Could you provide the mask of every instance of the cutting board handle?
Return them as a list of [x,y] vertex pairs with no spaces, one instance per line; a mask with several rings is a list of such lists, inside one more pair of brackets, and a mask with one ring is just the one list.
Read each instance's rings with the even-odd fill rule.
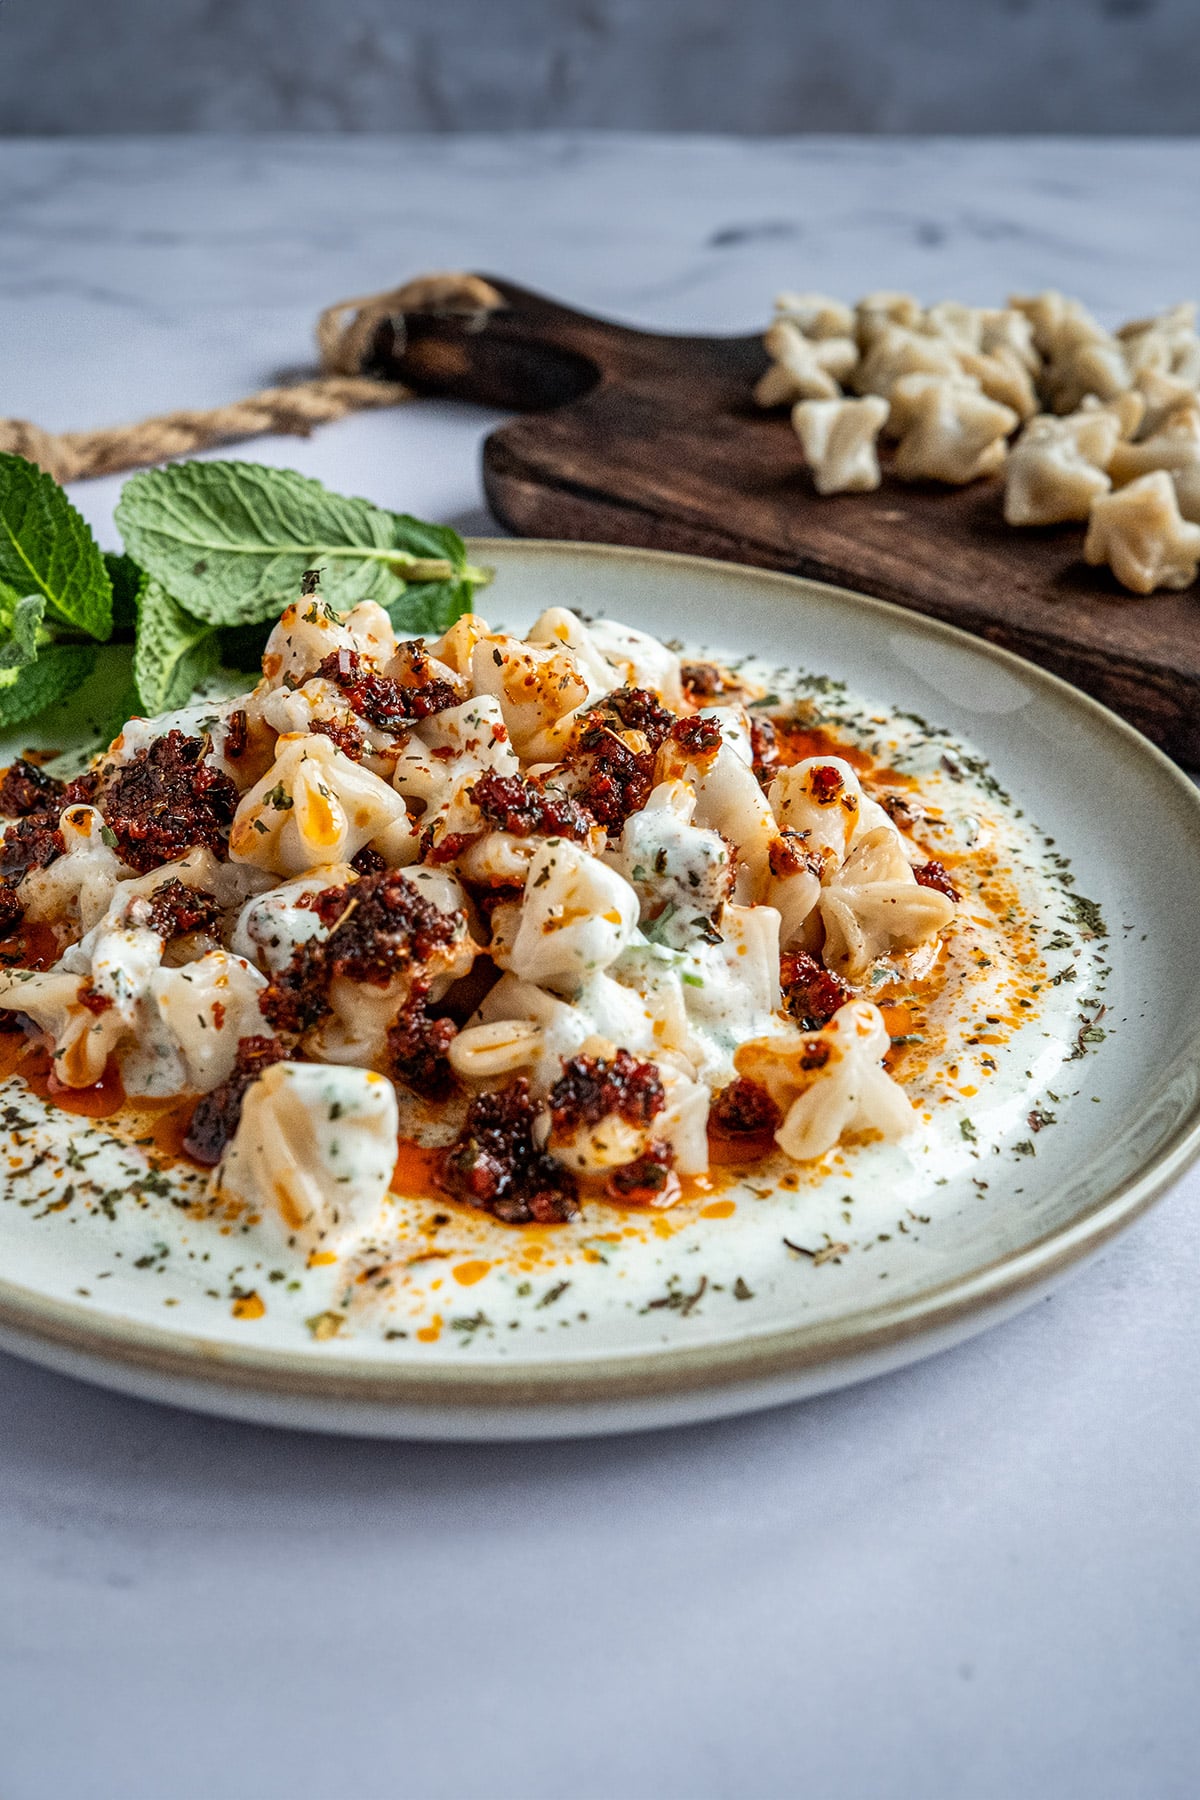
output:
[[484,278],[502,295],[503,305],[493,309],[444,309],[395,315],[380,326],[368,364],[370,372],[389,380],[401,381],[420,393],[469,401],[509,411],[539,412],[565,405],[591,391],[602,379],[603,341],[613,328],[536,294],[489,276]]

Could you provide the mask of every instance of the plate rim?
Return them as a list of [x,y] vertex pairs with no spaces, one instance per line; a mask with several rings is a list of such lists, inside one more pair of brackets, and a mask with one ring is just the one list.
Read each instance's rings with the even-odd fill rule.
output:
[[[53,1298],[0,1276],[0,1330],[17,1334],[16,1354],[35,1359],[39,1345],[166,1378],[287,1400],[345,1402],[398,1409],[511,1410],[603,1402],[617,1404],[829,1372],[844,1371],[928,1336],[932,1350],[971,1319],[983,1326],[1085,1260],[1139,1217],[1200,1157],[1200,1092],[1143,1170],[1103,1190],[1068,1225],[1049,1229],[1030,1243],[915,1294],[826,1320],[710,1342],[529,1361],[515,1358],[475,1365],[444,1360],[386,1368],[377,1359],[323,1353],[314,1347],[271,1348],[204,1337]],[[980,656],[1083,714],[1117,741],[1123,753],[1150,762],[1200,828],[1200,792],[1177,765],[1137,729],[1093,697],[1021,656],[943,621],[839,585],[727,560],[637,547],[565,540],[471,537],[470,554],[489,557],[554,555],[736,573],[783,597],[813,592]],[[1200,1027],[1188,1047],[1200,1052]]]

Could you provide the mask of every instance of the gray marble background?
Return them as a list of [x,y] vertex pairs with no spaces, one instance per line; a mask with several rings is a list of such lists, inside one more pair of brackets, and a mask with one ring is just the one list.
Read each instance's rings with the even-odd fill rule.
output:
[[305,129],[332,132],[592,127],[770,134],[803,131],[1185,133],[1200,123],[1200,11],[1195,0],[437,0],[82,0],[0,0],[0,135]]

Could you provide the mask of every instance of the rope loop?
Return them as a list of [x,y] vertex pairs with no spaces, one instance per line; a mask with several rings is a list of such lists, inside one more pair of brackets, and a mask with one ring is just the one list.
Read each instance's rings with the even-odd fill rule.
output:
[[415,396],[407,386],[374,378],[362,372],[381,321],[414,312],[460,313],[481,319],[504,303],[499,292],[480,277],[465,273],[434,273],[374,295],[341,301],[321,311],[315,329],[322,373],[296,384],[266,388],[239,401],[207,410],[185,409],[108,429],[51,433],[26,420],[0,418],[0,450],[17,454],[37,464],[61,484],[116,473],[267,434],[306,436],[317,426],[362,410],[392,406]]

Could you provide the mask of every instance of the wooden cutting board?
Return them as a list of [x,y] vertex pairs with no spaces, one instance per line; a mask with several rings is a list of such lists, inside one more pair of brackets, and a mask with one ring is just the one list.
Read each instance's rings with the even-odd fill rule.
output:
[[674,336],[639,331],[581,313],[491,276],[504,307],[488,313],[422,313],[384,323],[376,341],[372,367],[421,391],[503,407],[524,415],[490,434],[482,454],[486,494],[498,521],[518,534],[619,543],[695,553],[797,573],[858,589],[940,619],[1025,655],[1103,700],[1185,764],[1200,765],[1200,590],[1139,599],[1082,561],[1082,530],[1065,527],[1016,531],[1001,520],[1001,483],[991,479],[958,490],[886,480],[876,494],[817,497],[786,413],[764,415],[752,400],[752,387],[768,362],[759,337]]

